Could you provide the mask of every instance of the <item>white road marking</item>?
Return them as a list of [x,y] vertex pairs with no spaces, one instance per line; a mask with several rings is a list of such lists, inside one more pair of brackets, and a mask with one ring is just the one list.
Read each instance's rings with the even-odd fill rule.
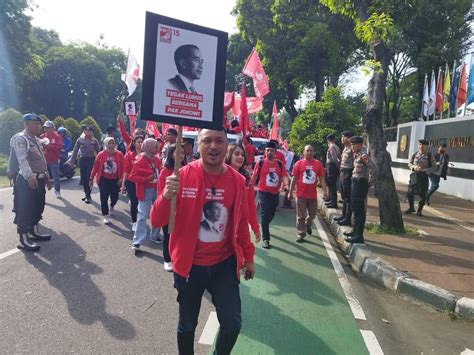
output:
[[337,276],[339,281],[353,314],[356,319],[367,320],[364,312],[353,292],[352,288],[343,269],[343,268],[339,261],[319,220],[319,217],[316,217],[314,222],[320,236],[322,240]]
[[461,355],[474,355],[474,351],[469,349],[465,348],[466,349],[459,354]]
[[1,254],[0,255],[0,260],[1,260],[20,251],[18,248],[14,248],[16,249],[13,249],[9,251],[5,252]]
[[219,323],[217,317],[217,313],[215,312],[210,312],[209,317],[206,323],[200,338],[199,340],[199,344],[212,345],[217,334],[219,327]]
[[367,348],[370,354],[371,355],[383,355],[384,353],[375,335],[372,331],[366,330],[360,330],[361,333]]

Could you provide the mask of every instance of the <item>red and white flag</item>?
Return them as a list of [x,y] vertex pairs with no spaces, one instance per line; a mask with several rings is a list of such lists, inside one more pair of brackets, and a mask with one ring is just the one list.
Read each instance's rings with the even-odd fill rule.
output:
[[129,95],[127,96],[131,96],[135,90],[137,86],[137,83],[139,76],[140,67],[135,57],[129,52],[128,57],[126,73],[121,75],[123,76],[121,77],[122,81],[124,81],[127,87]]
[[272,117],[273,115],[273,122],[270,139],[279,141],[278,129],[279,131],[279,124],[277,110],[276,101],[274,101],[273,110]]
[[161,134],[158,129],[156,122],[152,121],[147,121],[146,126],[146,131],[148,134],[152,134],[156,139],[161,138]]
[[254,89],[257,97],[262,98],[270,92],[269,83],[268,77],[266,75],[258,55],[254,47],[243,69],[242,73],[252,78],[253,79]]
[[249,121],[247,104],[246,99],[246,92],[245,83],[242,84],[241,94],[240,109],[239,122],[243,135],[243,137],[246,137],[247,133],[248,131],[249,133]]
[[161,130],[164,137],[166,139],[167,132],[169,128],[175,128],[174,125],[168,123],[162,122],[161,125]]

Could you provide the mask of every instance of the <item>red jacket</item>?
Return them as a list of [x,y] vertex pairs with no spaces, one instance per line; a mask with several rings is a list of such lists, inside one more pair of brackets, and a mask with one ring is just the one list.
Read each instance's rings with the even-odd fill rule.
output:
[[130,174],[133,166],[137,159],[137,155],[136,152],[132,151],[127,151],[124,157],[124,173],[126,173]]
[[246,197],[248,205],[249,219],[249,223],[254,234],[258,232],[259,230],[259,225],[257,217],[257,213],[255,199],[255,194],[254,187],[251,183],[246,189]]
[[45,146],[44,152],[47,163],[50,164],[58,163],[63,145],[62,138],[56,131],[52,131],[48,134],[44,133],[39,137],[42,139],[46,137],[49,139],[49,144]]
[[[93,180],[96,175],[96,181],[98,185],[102,174],[104,165],[107,160],[107,156],[111,154],[106,150],[102,150],[96,157],[94,163],[92,171],[91,170],[90,180]],[[120,151],[116,150],[114,154],[115,160],[117,164],[117,172],[119,181],[123,178],[124,160],[124,156]]]
[[[149,176],[155,173],[150,166],[149,160],[143,153],[133,166],[128,179],[136,184],[136,196],[139,201],[143,201],[145,196],[145,185],[150,182],[148,179]],[[161,167],[161,161],[154,155],[153,160],[156,166],[159,170]],[[158,186],[158,180],[156,184]]]
[[[180,170],[180,187],[176,199],[176,213],[173,233],[171,234],[169,248],[173,265],[174,272],[183,277],[188,277],[194,258],[194,254],[197,243],[203,205],[205,199],[203,170],[201,160],[197,160],[187,165]],[[248,224],[248,206],[246,202],[244,177],[229,166],[225,166],[231,171],[235,181],[236,197],[234,203],[238,203],[240,208],[233,208],[231,232],[232,244],[237,260],[237,277],[240,278],[240,271],[244,261],[253,263],[254,251],[254,246],[250,239]],[[154,227],[161,227],[169,223],[171,201],[163,198],[162,193],[160,193],[151,210],[150,217],[151,222]],[[196,198],[182,198],[184,190],[197,189]]]

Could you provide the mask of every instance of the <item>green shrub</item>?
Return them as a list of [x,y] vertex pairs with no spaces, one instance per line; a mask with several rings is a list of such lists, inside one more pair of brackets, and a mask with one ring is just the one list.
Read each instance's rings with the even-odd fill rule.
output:
[[6,176],[7,174],[8,156],[8,155],[1,153],[0,154],[0,176]]
[[68,130],[71,138],[74,144],[81,134],[81,129],[79,124],[76,119],[70,117],[66,119],[64,123],[64,127]]
[[13,109],[9,109],[0,113],[0,152],[2,153],[9,154],[10,138],[15,134],[22,131],[24,129],[23,122],[23,118],[21,113]]

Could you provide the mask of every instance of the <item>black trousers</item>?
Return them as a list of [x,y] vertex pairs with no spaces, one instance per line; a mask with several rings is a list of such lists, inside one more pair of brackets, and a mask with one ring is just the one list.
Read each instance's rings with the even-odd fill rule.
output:
[[194,345],[195,329],[197,325],[203,293],[206,290],[211,294],[213,303],[216,308],[217,316],[219,321],[220,327],[216,343],[215,354],[224,355],[230,354],[233,347],[236,341],[241,328],[241,303],[239,285],[239,281],[236,274],[237,264],[235,255],[223,261],[210,267],[193,265],[187,279],[174,273],[174,286],[178,292],[177,300],[179,304],[179,320],[177,333],[179,354],[183,355],[194,354]]
[[38,187],[34,189],[29,188],[27,181],[22,175],[18,174],[14,187],[14,207],[15,215],[14,222],[17,226],[17,231],[19,234],[28,232],[32,228],[39,223],[42,217],[42,213],[44,212],[45,204],[46,184],[44,179],[37,179],[38,183]]
[[417,192],[420,196],[418,207],[421,211],[426,202],[428,188],[429,182],[428,174],[424,172],[416,172],[417,180],[417,191],[413,189],[409,188],[407,194],[407,196],[410,208],[414,209],[414,197]]
[[342,215],[345,219],[350,221],[352,216],[351,199],[351,188],[352,180],[351,182],[352,174],[352,170],[341,170],[340,177],[340,184],[341,196],[343,200],[343,206]]
[[86,198],[90,198],[91,196],[91,190],[89,185],[89,181],[94,162],[95,158],[96,157],[81,157],[79,162],[80,172],[81,181],[83,182],[83,187]]
[[138,206],[138,200],[136,196],[136,187],[135,183],[128,180],[125,181],[125,185],[127,192],[127,194],[130,200],[130,212],[132,221],[134,224],[137,220]]
[[368,180],[363,178],[354,178],[353,176],[351,187],[351,206],[353,211],[354,217],[354,226],[353,230],[355,236],[363,236],[363,233],[366,220],[366,216],[365,203],[368,191]]
[[332,204],[337,205],[337,187],[338,169],[335,163],[328,163],[326,166],[326,175],[325,179],[328,187],[329,196],[329,200],[328,203]]
[[277,208],[279,203],[279,194],[274,194],[266,192],[262,192],[258,191],[258,196],[260,207],[261,218],[262,234],[262,238],[265,242],[270,240],[270,234],[269,227],[271,222],[274,217]]
[[113,208],[118,200],[119,192],[118,179],[108,179],[104,177],[101,177],[99,183],[100,196],[102,215],[107,216],[109,213],[109,208],[108,201],[110,196],[110,204]]
[[170,236],[168,230],[168,225],[164,226],[163,225],[162,231],[163,229],[163,257],[165,262],[171,262],[171,259],[169,251],[169,244]]

